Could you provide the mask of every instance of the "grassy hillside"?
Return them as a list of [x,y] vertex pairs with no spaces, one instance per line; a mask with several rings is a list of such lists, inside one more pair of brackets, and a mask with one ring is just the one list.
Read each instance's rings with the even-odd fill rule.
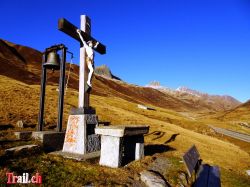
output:
[[[128,99],[115,96],[91,95],[91,103],[96,109],[100,120],[109,121],[114,125],[121,124],[146,124],[150,125],[150,134],[145,136],[145,140],[150,149],[148,156],[140,162],[133,163],[130,167],[131,172],[137,173],[145,167],[147,162],[152,162],[151,157],[159,154],[170,159],[175,158],[180,161],[183,154],[193,143],[197,146],[203,160],[207,163],[219,165],[222,170],[222,182],[224,186],[232,186],[231,175],[237,178],[236,183],[248,184],[246,179],[245,172],[250,166],[249,153],[244,149],[232,143],[218,139],[208,127],[205,121],[198,121],[183,114],[175,111],[155,106],[152,106],[157,110],[142,110],[136,107],[138,102],[128,101]],[[36,124],[39,105],[39,91],[40,87],[37,85],[30,85],[2,76],[0,78],[1,94],[0,98],[1,125],[8,123],[14,123],[18,120],[22,120],[27,124]],[[56,122],[57,112],[57,86],[47,86],[46,110],[45,114],[46,128],[53,128]],[[113,183],[115,180],[110,178],[110,173],[114,173],[114,177],[120,172],[124,173],[124,176],[129,176],[127,169],[111,170],[113,169],[100,169],[97,163],[92,166],[88,163],[83,163],[83,165],[77,164],[86,174],[90,181],[95,181],[96,174],[103,170]],[[69,89],[66,93],[65,102],[64,123],[63,127],[66,128],[66,124],[68,113],[71,107],[77,107],[77,92],[73,89]],[[62,160],[56,157],[49,157],[45,155],[38,158],[41,159],[38,163],[44,161],[49,162],[55,162],[58,167],[64,170],[66,169],[59,164],[64,161],[65,167],[69,168],[76,164],[74,161]],[[42,171],[47,170],[36,163],[34,167]],[[127,180],[123,178],[117,180],[118,185]],[[1,132],[8,132],[7,133],[16,129],[9,129]],[[55,176],[54,171],[50,171],[52,176]],[[169,180],[175,176],[169,175]],[[177,182],[172,180],[171,185]],[[83,169],[86,165],[89,169]]]

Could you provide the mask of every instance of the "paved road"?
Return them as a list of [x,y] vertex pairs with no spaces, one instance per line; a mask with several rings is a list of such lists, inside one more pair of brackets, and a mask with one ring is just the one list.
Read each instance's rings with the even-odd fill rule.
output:
[[250,143],[250,135],[244,134],[237,132],[233,131],[220,128],[212,126],[209,126],[218,133],[219,133],[235,138],[243,141],[248,142]]

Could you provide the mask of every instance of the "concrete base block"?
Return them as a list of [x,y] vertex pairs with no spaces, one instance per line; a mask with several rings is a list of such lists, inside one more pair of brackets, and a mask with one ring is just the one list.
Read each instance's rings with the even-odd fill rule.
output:
[[73,153],[78,154],[85,154],[86,152],[86,130],[85,115],[70,115],[68,121],[65,138],[63,148],[63,152]]
[[101,136],[93,134],[95,133],[95,128],[98,124],[98,120],[97,115],[93,114],[85,114],[81,115],[70,115],[68,121],[66,133],[62,152],[64,152],[76,154],[85,154],[91,152],[99,151],[100,149],[100,137]]
[[65,132],[61,132],[45,131],[36,131],[32,133],[32,138],[33,138],[41,142],[44,148],[44,150],[49,151],[53,151],[60,150],[64,147],[63,146],[65,134]]
[[25,140],[30,139],[32,135],[32,131],[21,131],[17,132],[14,132],[15,137],[19,140]]
[[122,163],[122,155],[121,144],[122,138],[118,137],[111,136],[107,136],[103,135],[102,137],[101,135],[101,155],[99,164],[105,166],[116,168],[120,167]]

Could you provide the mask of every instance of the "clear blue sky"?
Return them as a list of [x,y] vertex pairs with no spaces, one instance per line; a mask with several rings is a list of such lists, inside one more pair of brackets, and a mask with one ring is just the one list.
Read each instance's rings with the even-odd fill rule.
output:
[[60,0],[0,0],[0,38],[35,48],[42,51],[53,44],[64,43],[76,56],[74,63],[78,63],[79,55],[79,46],[78,42],[61,32],[57,30],[57,20],[63,16],[78,27],[80,23],[80,14],[86,14],[92,19],[92,35],[107,46],[107,55],[96,55],[96,65],[107,64],[115,75],[130,83],[145,85],[153,80],[160,81],[162,85],[172,88],[183,86],[212,94],[228,94],[243,102],[250,99],[250,78],[249,74],[250,66],[250,0],[104,0],[76,0],[72,1]]

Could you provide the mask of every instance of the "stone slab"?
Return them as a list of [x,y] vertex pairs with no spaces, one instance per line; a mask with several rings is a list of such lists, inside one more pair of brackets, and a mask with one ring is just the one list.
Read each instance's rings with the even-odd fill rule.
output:
[[142,182],[144,182],[147,187],[166,187],[168,186],[164,179],[159,175],[151,171],[147,171],[145,170],[140,173],[141,177],[140,177]]
[[61,156],[65,158],[74,159],[74,160],[83,161],[99,158],[100,156],[100,151],[93,152],[84,154],[79,154],[71,153],[60,151],[55,151],[57,152],[52,152],[48,154],[54,155]]
[[149,165],[147,169],[150,170],[156,171],[157,172],[164,176],[166,175],[168,171],[171,167],[172,165],[169,159],[168,158],[163,156],[164,157],[158,157]]
[[147,134],[149,131],[149,126],[147,125],[119,125],[115,126],[101,126],[96,128],[95,131],[96,134],[108,136],[114,136],[118,137],[131,136],[136,135]]
[[40,152],[41,148],[40,150],[40,146],[36,145],[22,145],[24,146],[19,146],[11,148],[5,150],[5,156],[15,156],[25,154],[27,153]]
[[63,144],[65,135],[65,132],[61,132],[47,131],[36,131],[32,132],[32,138],[33,138],[41,142],[43,146],[44,150],[48,151],[52,151],[61,150],[63,148]]
[[26,140],[31,138],[32,136],[32,131],[21,131],[17,132],[14,132],[15,137],[19,140]]

